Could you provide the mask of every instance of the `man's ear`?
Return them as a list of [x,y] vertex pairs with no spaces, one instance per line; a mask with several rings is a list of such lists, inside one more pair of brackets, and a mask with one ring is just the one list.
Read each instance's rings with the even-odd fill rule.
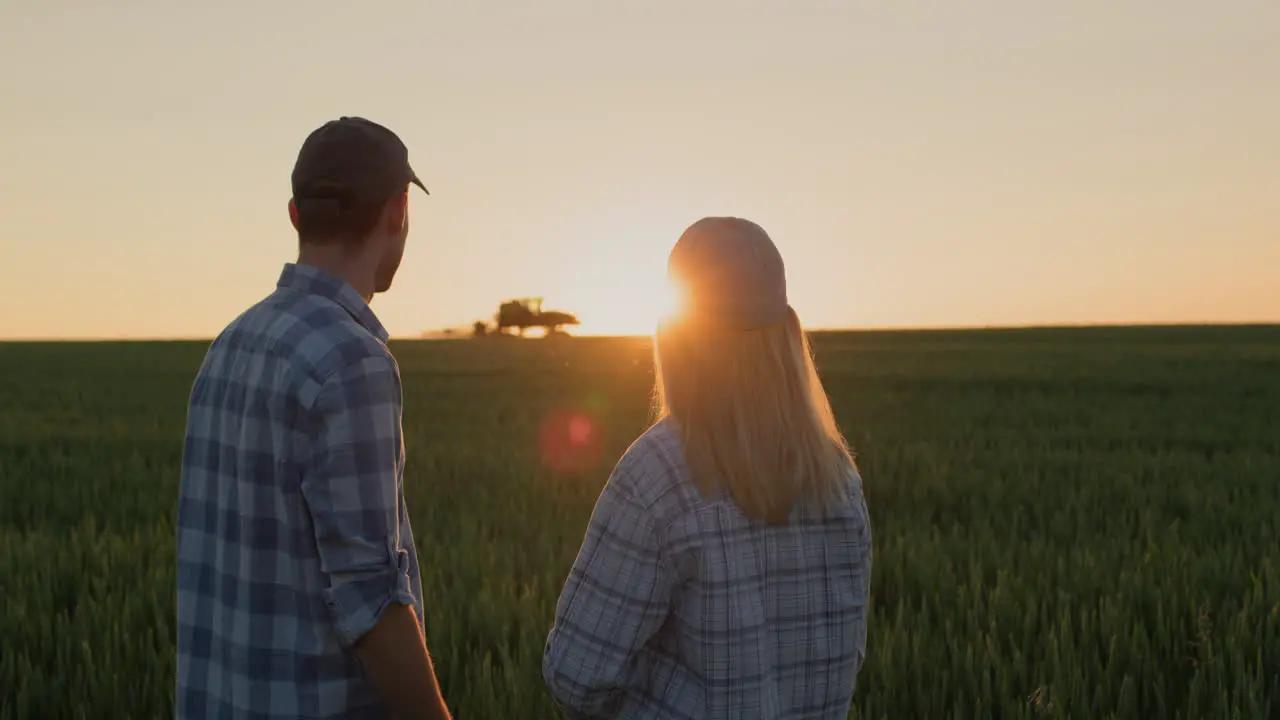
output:
[[288,202],[288,210],[291,222],[296,232],[300,230],[299,225],[297,208],[293,198],[290,198]]
[[402,230],[406,221],[408,200],[408,190],[398,193],[388,200],[383,213],[384,227],[389,234],[397,234]]

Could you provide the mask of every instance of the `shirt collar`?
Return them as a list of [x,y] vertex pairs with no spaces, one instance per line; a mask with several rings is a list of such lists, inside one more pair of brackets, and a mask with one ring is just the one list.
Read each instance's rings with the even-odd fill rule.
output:
[[286,263],[277,283],[278,287],[321,296],[333,301],[345,309],[354,319],[382,342],[387,343],[389,334],[363,297],[345,280],[313,266],[294,263]]

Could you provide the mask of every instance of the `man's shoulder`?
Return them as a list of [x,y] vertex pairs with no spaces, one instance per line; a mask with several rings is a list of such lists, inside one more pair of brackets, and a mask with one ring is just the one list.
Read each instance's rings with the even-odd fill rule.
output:
[[299,360],[305,367],[313,369],[318,376],[327,377],[345,368],[371,359],[395,363],[387,346],[339,304],[327,298],[314,295],[302,295],[284,300],[280,320],[274,332],[279,334],[281,348]]
[[398,372],[398,366],[388,347],[339,304],[319,295],[278,290],[246,309],[219,334],[210,348],[210,355],[259,355],[263,360],[282,367],[283,374],[306,395],[314,396],[319,388],[348,368],[372,365]]

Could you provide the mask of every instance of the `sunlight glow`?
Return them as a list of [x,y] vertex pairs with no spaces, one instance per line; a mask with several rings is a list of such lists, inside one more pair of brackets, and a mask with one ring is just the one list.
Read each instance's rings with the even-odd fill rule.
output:
[[658,323],[674,318],[684,311],[683,293],[678,284],[665,278],[661,284],[656,301],[657,315],[655,319],[655,328]]
[[566,298],[561,304],[577,313],[582,322],[580,326],[568,328],[571,334],[586,335],[649,335],[655,332],[660,322],[681,312],[681,294],[663,275],[655,273],[642,274],[638,272],[615,284],[574,288],[574,292],[562,293]]
[[678,309],[678,296],[668,284],[667,267],[673,244],[688,224],[687,216],[696,214],[665,209],[660,205],[634,204],[632,197],[622,202],[584,213],[573,223],[567,223],[561,233],[566,237],[566,253],[557,256],[554,270],[544,277],[536,294],[545,294],[548,306],[574,313],[582,324],[565,329],[572,335],[599,336],[649,336],[655,332],[660,321]]

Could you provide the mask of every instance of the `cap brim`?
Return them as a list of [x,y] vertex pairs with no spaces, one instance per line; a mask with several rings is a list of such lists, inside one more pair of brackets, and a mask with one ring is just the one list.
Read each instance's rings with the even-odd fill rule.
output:
[[421,188],[426,194],[430,194],[425,186],[415,173],[411,173],[411,182]]

